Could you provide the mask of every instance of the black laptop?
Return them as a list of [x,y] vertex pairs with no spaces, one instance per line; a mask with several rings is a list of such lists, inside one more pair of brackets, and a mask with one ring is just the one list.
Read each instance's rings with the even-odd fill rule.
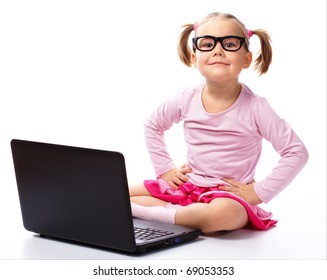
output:
[[45,236],[91,245],[132,253],[143,253],[187,242],[196,239],[200,234],[199,230],[168,224],[132,218],[124,156],[118,152],[75,147],[15,139],[11,141],[11,146],[23,221],[25,229]]

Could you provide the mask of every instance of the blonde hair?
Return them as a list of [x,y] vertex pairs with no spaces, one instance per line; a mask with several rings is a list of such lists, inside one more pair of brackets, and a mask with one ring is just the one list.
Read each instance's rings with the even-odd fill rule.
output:
[[[187,24],[182,26],[183,30],[179,38],[178,50],[179,56],[182,62],[187,66],[191,67],[193,64],[192,60],[192,56],[196,50],[194,44],[192,50],[189,46],[189,39],[190,35],[194,30],[196,33],[196,28],[203,23],[213,18],[222,17],[223,19],[227,19],[234,20],[239,26],[245,38],[245,46],[248,51],[250,43],[249,40],[250,39],[248,31],[243,23],[234,16],[230,14],[226,13],[222,13],[216,12],[217,13],[212,13],[207,16],[199,23],[191,24]],[[250,30],[252,34],[258,36],[260,43],[261,48],[259,56],[256,59],[254,63],[254,69],[258,71],[260,75],[266,73],[268,70],[272,60],[272,55],[271,40],[269,34],[265,30],[259,29],[254,30]]]

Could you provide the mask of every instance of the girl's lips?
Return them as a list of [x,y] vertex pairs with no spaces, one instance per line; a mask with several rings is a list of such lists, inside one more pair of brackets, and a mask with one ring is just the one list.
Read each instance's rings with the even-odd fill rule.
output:
[[227,65],[229,64],[219,61],[211,63],[208,65]]

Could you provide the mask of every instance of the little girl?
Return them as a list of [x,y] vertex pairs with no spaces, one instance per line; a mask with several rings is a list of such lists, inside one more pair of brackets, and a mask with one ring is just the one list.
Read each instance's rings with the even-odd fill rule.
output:
[[[286,187],[296,176],[308,161],[308,153],[303,143],[289,125],[274,112],[265,99],[256,95],[244,84],[239,82],[238,78],[241,71],[249,67],[252,61],[252,54],[249,50],[249,40],[254,34],[260,38],[261,52],[255,62],[255,67],[260,74],[266,73],[271,63],[272,55],[269,35],[263,30],[248,30],[234,15],[219,13],[212,13],[198,23],[185,25],[179,41],[179,57],[186,66],[195,66],[205,79],[205,83],[194,87],[190,87],[171,97],[150,116],[145,124],[145,134],[147,146],[158,180],[146,180],[143,185],[135,186],[130,188],[131,203],[133,216],[145,219],[177,224],[201,229],[205,234],[223,230],[238,230],[248,225],[261,230],[268,229],[278,221],[271,219],[273,215],[257,206],[262,202],[267,203]],[[180,120],[184,125],[184,132],[187,149],[187,164],[176,168],[167,151],[163,133]],[[271,142],[274,148],[281,158],[277,165],[265,179],[256,183],[254,177],[255,169],[260,156],[263,137]],[[194,32],[192,49],[188,47],[189,36]]]

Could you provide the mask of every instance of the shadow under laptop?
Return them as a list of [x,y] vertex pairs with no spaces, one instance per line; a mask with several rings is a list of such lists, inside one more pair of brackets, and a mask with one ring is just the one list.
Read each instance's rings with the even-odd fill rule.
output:
[[[203,255],[204,251],[208,248],[208,243],[213,247],[221,248],[225,246],[234,246],[239,242],[247,241],[247,243],[258,243],[267,232],[257,231],[249,229],[243,229],[236,231],[222,231],[207,235],[202,235],[194,240],[184,244],[183,243],[173,248],[169,247],[137,255],[130,253],[107,248],[100,246],[82,243],[80,242],[36,234],[31,235],[23,242],[22,259],[49,259],[53,260],[72,259],[76,260],[83,259],[124,259],[147,258],[153,258],[167,256],[163,253],[168,250],[172,250],[169,255],[174,255],[174,253],[179,252],[181,248],[188,249],[184,251],[192,250],[195,255]],[[186,258],[190,258],[194,256],[187,255]],[[273,227],[270,231],[274,231]]]
[[96,260],[109,259],[123,259],[148,257],[152,258],[167,250],[178,250],[182,247],[187,246],[191,246],[205,240],[205,239],[202,235],[196,239],[184,244],[182,243],[176,246],[156,249],[153,251],[140,254],[135,254],[131,253],[95,245],[48,236],[34,234],[27,238],[23,244],[22,259],[32,259],[37,260],[41,259],[56,260],[72,260],[92,259]]

